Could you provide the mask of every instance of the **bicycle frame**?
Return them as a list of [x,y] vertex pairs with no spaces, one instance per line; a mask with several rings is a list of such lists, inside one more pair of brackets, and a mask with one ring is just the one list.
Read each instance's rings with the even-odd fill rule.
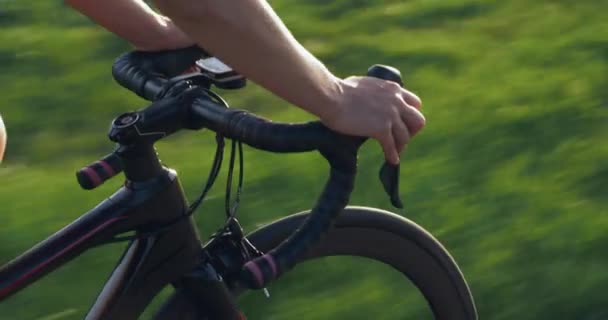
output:
[[[149,181],[136,183],[128,180],[126,184],[110,197],[75,221],[15,259],[0,269],[0,301],[8,297],[91,248],[109,242],[118,235],[131,231],[140,236],[131,241],[94,304],[86,316],[86,320],[109,319],[136,319],[159,291],[168,284],[184,283],[184,279],[188,280],[185,286],[189,294],[195,297],[222,296],[223,283],[219,286],[205,286],[204,281],[193,281],[193,278],[210,278],[209,274],[201,273],[202,253],[200,239],[193,219],[186,216],[187,202],[175,171],[163,169],[161,174]],[[222,312],[231,317],[238,312],[233,308]],[[216,281],[221,282],[221,278],[215,276]],[[161,232],[152,232],[164,227]]]

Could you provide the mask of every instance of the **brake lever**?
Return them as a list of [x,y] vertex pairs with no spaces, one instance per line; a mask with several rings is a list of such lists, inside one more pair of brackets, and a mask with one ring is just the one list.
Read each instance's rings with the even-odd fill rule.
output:
[[386,161],[380,170],[379,176],[385,191],[389,195],[392,205],[397,208],[402,209],[403,205],[402,201],[399,195],[399,186],[400,166],[399,164],[395,165]]
[[[391,204],[395,207],[401,209],[403,208],[403,204],[399,194],[400,163],[395,165],[388,162],[385,162],[381,168],[379,173],[379,177],[386,193],[387,193],[390,198]],[[403,88],[403,83],[400,71],[393,67],[378,64],[368,68],[367,76],[378,78],[398,83]]]

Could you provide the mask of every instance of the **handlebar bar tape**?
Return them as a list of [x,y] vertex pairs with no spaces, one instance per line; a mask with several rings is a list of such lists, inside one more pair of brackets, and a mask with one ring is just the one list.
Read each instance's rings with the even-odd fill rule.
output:
[[308,218],[298,230],[276,248],[262,256],[247,262],[241,271],[240,278],[243,284],[252,289],[259,289],[265,287],[267,283],[277,278],[282,274],[290,270],[296,263],[313,245],[317,243],[330,228],[349,201],[349,196],[353,189],[355,172],[344,172],[331,168],[330,176],[320,197]]
[[76,173],[77,179],[81,187],[87,190],[90,190],[96,188],[108,180],[122,171],[122,162],[118,155],[113,153],[106,156],[102,159],[82,168]]

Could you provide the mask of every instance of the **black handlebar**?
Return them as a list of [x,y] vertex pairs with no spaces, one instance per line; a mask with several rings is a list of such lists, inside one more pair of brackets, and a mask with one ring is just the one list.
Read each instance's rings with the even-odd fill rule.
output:
[[[318,242],[347,204],[354,186],[357,164],[357,151],[367,138],[347,136],[330,130],[319,121],[297,124],[276,123],[241,110],[224,108],[208,91],[195,87],[184,91],[178,99],[174,99],[171,103],[180,104],[170,110],[186,109],[188,122],[182,127],[193,128],[207,128],[230,138],[241,141],[256,148],[273,152],[301,152],[317,150],[327,159],[330,165],[329,179],[309,217],[297,231],[276,248],[262,256],[246,263],[241,271],[241,280],[248,288],[262,288],[271,280],[276,278],[292,267],[296,262],[310,247]],[[117,59],[112,69],[114,77],[118,83],[142,97],[153,101],[162,98],[167,91],[167,86],[172,85],[170,78],[182,73],[195,63],[197,59],[208,55],[200,49],[193,47],[174,51],[155,53],[132,52],[123,55]],[[385,163],[380,174],[381,180],[394,205],[401,207],[398,192],[399,167]],[[91,172],[99,174],[105,172],[104,163],[116,163],[116,159],[110,156],[107,161],[101,161],[80,171],[78,177],[83,187],[94,187],[100,183]],[[368,75],[396,82],[402,84],[399,71],[391,67],[376,65],[368,69]],[[165,98],[139,113],[143,114],[149,109],[159,109],[158,104],[167,103]],[[139,114],[127,114],[128,120],[139,118]],[[111,165],[114,174],[118,173],[120,166]],[[137,134],[146,129],[144,124],[137,128]],[[177,131],[174,125],[171,130]]]
[[158,99],[169,79],[182,73],[194,64],[195,61],[203,57],[209,56],[205,51],[196,46],[192,46],[184,49],[156,52],[149,52],[135,51],[121,55],[114,63],[112,69],[112,73],[114,78],[119,84],[135,93],[146,100],[154,101]]
[[84,189],[90,190],[99,186],[122,171],[121,159],[116,153],[112,153],[90,165],[84,167],[77,172],[77,179],[79,183]]
[[354,185],[357,151],[365,139],[342,135],[328,129],[319,122],[296,124],[275,123],[240,110],[227,110],[212,103],[207,99],[196,99],[193,104],[193,110],[197,117],[203,120],[205,127],[229,137],[243,142],[256,148],[273,152],[300,152],[318,150],[323,154],[330,164],[330,177],[317,203],[313,208],[309,217],[299,229],[278,247],[260,257],[246,263],[241,274],[241,280],[250,288],[262,288],[269,282],[294,266],[299,257],[320,240],[321,236],[327,231],[347,204]]

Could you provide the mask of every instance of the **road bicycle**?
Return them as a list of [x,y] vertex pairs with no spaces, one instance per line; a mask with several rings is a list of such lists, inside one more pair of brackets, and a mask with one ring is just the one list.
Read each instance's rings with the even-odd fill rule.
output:
[[[303,262],[329,256],[343,255],[369,258],[386,264],[410,280],[425,297],[436,320],[477,320],[475,305],[468,286],[456,263],[445,248],[429,233],[411,221],[390,212],[372,208],[347,206],[356,174],[358,149],[367,139],[343,135],[330,130],[317,121],[297,124],[275,123],[242,110],[230,108],[220,96],[210,90],[212,86],[235,89],[244,86],[247,80],[198,47],[156,53],[130,52],[119,57],[112,67],[115,81],[153,103],[139,111],[124,113],[113,120],[108,136],[117,146],[112,153],[78,171],[77,178],[83,188],[92,189],[122,172],[126,178],[124,185],[110,197],[72,223],[13,260],[0,269],[0,302],[91,248],[118,241],[128,241],[126,249],[86,316],[86,320],[109,319],[136,320],[158,293],[170,284],[176,289],[152,318],[157,319],[245,319],[235,299],[247,290],[262,289]],[[283,218],[246,235],[235,216],[242,183],[242,143],[263,150],[280,153],[317,151],[330,163],[329,179],[312,210]],[[215,131],[218,146],[206,186],[198,198],[189,205],[175,171],[162,165],[154,148],[156,142],[180,130],[204,129]],[[207,241],[202,243],[192,216],[215,181],[222,163],[225,138],[232,139],[226,206],[227,217],[225,225]],[[394,206],[403,206],[399,197],[399,167],[385,163],[380,170],[380,179]],[[368,75],[402,84],[399,71],[391,67],[376,65],[369,69]],[[234,200],[230,191],[237,153],[239,157],[239,184]]]

